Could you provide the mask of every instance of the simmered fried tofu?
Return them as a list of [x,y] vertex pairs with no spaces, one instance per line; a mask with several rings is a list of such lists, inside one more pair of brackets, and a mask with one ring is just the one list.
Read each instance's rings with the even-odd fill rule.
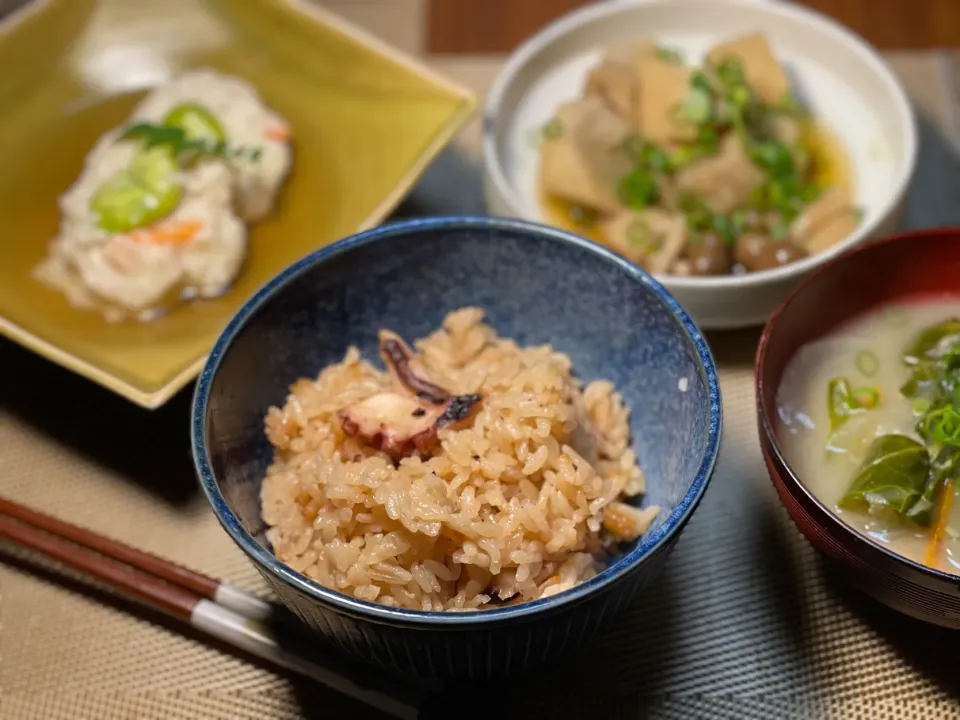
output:
[[719,151],[716,155],[702,159],[677,173],[677,185],[678,189],[704,198],[712,211],[718,213],[727,213],[747,203],[753,190],[760,186],[764,181],[765,175],[750,159],[737,133],[730,133],[721,140]]
[[620,206],[615,193],[620,179],[630,171],[630,161],[622,149],[623,139],[631,129],[598,98],[591,96],[581,100],[566,104],[557,109],[556,119],[560,129],[555,138],[545,138],[541,144],[541,185],[548,194],[575,202],[602,212],[615,212]]
[[637,73],[639,82],[638,105],[638,112],[635,126],[641,134],[658,144],[667,144],[692,141],[698,136],[696,126],[681,116],[679,109],[690,89],[690,78],[693,70],[688,66],[665,62],[656,57],[646,57],[637,62]]
[[860,222],[859,214],[853,207],[847,207],[818,228],[805,242],[804,246],[809,254],[820,253],[847,238],[858,226]]
[[619,115],[629,124],[635,125],[637,120],[638,86],[639,81],[636,69],[637,62],[644,58],[656,58],[658,45],[648,40],[624,42],[611,48],[606,52],[600,65],[590,71],[585,88],[585,95],[598,95]]
[[833,217],[851,206],[850,192],[846,187],[837,185],[827,188],[809,205],[796,217],[791,226],[791,237],[802,242],[816,232],[822,226],[829,222]]
[[811,254],[823,251],[848,236],[860,223],[852,204],[852,200],[849,188],[837,185],[826,188],[817,199],[805,208],[790,226],[791,237]]
[[635,71],[631,66],[616,62],[604,62],[588,74],[585,90],[585,95],[594,95],[600,98],[628,124],[633,124],[637,115],[638,84]]
[[667,271],[680,256],[686,241],[686,225],[682,215],[654,208],[640,211],[622,211],[601,225],[604,237],[608,245],[619,253],[653,273],[662,273]]
[[715,66],[728,59],[738,59],[743,66],[747,81],[763,101],[772,105],[780,105],[788,95],[790,88],[789,80],[783,67],[773,53],[765,37],[758,32],[718,45],[707,54],[707,64]]
[[635,68],[638,61],[642,59],[656,57],[658,49],[657,44],[649,40],[630,40],[613,46],[606,52],[603,59],[603,63],[617,63],[625,65],[631,68]]

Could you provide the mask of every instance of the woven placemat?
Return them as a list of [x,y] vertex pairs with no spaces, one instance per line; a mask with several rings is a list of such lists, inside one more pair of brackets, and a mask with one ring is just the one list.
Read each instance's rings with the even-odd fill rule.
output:
[[[726,421],[720,463],[710,488],[680,541],[663,577],[617,626],[562,664],[485,687],[453,687],[427,700],[422,716],[665,718],[960,718],[956,649],[960,635],[916,623],[855,594],[829,573],[787,519],[767,478],[758,449],[753,399],[752,362],[756,331],[710,335],[720,369]],[[250,660],[102,590],[85,585],[0,543],[0,719],[27,720],[377,718],[381,715],[332,691]],[[196,487],[190,459],[187,429],[189,389],[154,414],[142,410],[0,339],[0,491],[2,495],[260,592],[265,590],[257,572],[220,529]],[[906,220],[910,227],[958,222],[960,169],[952,148],[953,98],[945,95],[940,72],[952,61],[905,55],[895,64],[924,111],[921,168]],[[477,159],[478,129],[475,123],[431,169],[400,214],[475,211],[482,207]],[[450,59],[436,63],[482,92],[494,73],[496,62]]]
[[[562,664],[482,688],[453,688],[427,701],[422,717],[445,717],[464,697],[479,693],[510,712],[496,717],[582,716],[586,717],[727,718],[960,718],[956,664],[957,635],[911,621],[851,592],[829,574],[787,519],[766,476],[756,443],[751,362],[756,332],[710,336],[719,362],[727,421],[720,463],[708,493],[684,534],[662,578],[614,629]],[[281,674],[181,631],[162,618],[29,562],[8,546],[0,546],[0,716],[6,720],[105,720],[115,718],[236,718],[375,717],[373,712],[322,687]],[[0,397],[0,493],[256,590],[264,590],[258,574],[222,532],[196,491],[188,455],[186,421],[189,397],[182,395],[156,414],[145,413],[7,343],[0,343],[0,363],[6,379]]]

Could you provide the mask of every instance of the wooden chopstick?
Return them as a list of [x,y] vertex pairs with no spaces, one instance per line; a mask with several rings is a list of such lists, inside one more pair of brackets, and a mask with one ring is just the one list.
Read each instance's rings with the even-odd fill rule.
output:
[[189,621],[194,610],[201,597],[183,588],[108,559],[103,556],[67,541],[56,536],[0,514],[0,535],[97,579],[137,599],[176,617]]
[[[244,616],[254,620],[267,618],[273,613],[270,604],[237,587],[183,567],[172,562],[47,515],[4,498],[0,498],[0,515],[5,515],[89,549],[185,589],[197,595],[225,606]],[[92,572],[85,568],[76,568],[86,572]]]
[[[403,720],[416,720],[421,699],[417,690],[379,679],[364,685],[326,666],[343,666],[342,660],[321,664],[307,657],[321,655],[314,643],[303,643],[303,639],[282,633],[282,623],[277,622],[276,607],[240,589],[92,532],[51,517],[0,497],[0,536],[92,577],[139,601],[162,611],[238,648],[314,679],[337,691]],[[372,683],[387,688],[387,692],[371,689]],[[225,597],[231,605],[221,602]]]

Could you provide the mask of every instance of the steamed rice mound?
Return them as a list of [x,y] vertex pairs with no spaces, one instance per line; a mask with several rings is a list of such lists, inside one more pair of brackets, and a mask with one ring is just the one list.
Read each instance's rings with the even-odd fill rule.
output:
[[629,412],[610,382],[599,380],[582,387],[572,374],[570,358],[546,346],[521,348],[482,323],[483,311],[469,307],[447,315],[442,328],[417,343],[410,365],[418,375],[454,394],[481,394],[479,406],[465,422],[438,430],[438,444],[425,456],[392,457],[365,438],[345,432],[342,409],[396,388],[395,378],[362,360],[356,348],[350,348],[342,362],[323,369],[316,380],[302,379],[294,384],[283,408],[271,408],[264,424],[276,455],[261,488],[262,512],[275,554],[287,565],[326,586],[361,599],[417,610],[470,610],[510,601],[527,601],[556,594],[594,576],[618,540],[632,540],[646,531],[659,508],[639,509],[620,501],[644,492],[644,478],[630,447]]

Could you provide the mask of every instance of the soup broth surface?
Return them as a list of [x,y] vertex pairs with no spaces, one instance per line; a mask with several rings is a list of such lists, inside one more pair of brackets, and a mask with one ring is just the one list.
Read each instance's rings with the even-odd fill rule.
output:
[[[849,525],[897,553],[925,565],[932,531],[883,514],[840,508],[839,503],[853,481],[872,441],[880,435],[897,433],[922,441],[915,428],[918,415],[912,399],[903,396],[899,389],[911,376],[900,354],[920,331],[952,317],[960,317],[960,298],[919,301],[890,306],[856,320],[828,336],[801,348],[786,367],[777,398],[780,426],[778,434],[785,459],[806,487]],[[832,435],[827,390],[832,379],[847,378],[853,388],[872,388],[878,395],[877,407],[852,416]],[[954,495],[947,531],[935,564],[942,571],[960,574],[960,513],[956,482],[948,487]],[[875,355],[875,371],[867,374],[860,367],[874,370],[874,363],[862,363],[863,352]]]

